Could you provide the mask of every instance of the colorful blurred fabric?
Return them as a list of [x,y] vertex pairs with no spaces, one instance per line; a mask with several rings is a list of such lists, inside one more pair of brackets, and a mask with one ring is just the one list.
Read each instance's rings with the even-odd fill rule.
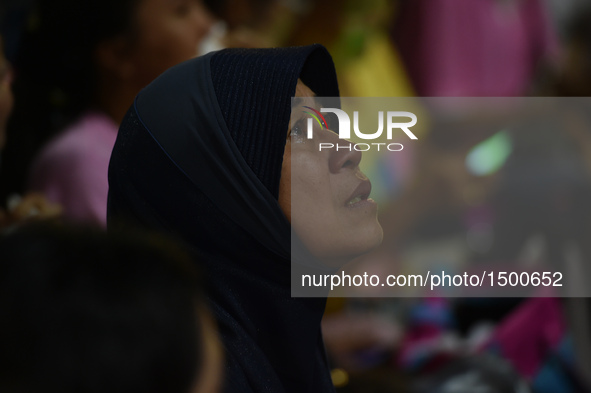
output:
[[532,298],[525,300],[500,323],[494,329],[488,340],[477,348],[470,349],[467,345],[449,338],[454,326],[453,316],[450,305],[449,299],[428,299],[417,304],[410,313],[409,324],[410,328],[398,354],[397,361],[398,365],[405,369],[428,377],[456,362],[461,362],[468,356],[474,356],[478,354],[494,355],[499,361],[508,363],[516,373],[527,382],[534,393],[572,393],[580,391],[580,384],[576,376],[573,344],[568,334],[561,301],[556,298]]

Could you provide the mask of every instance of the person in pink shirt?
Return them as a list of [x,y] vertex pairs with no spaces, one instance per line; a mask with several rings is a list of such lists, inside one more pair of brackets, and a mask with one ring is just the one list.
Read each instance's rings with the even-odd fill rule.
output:
[[457,96],[461,97],[478,96],[523,96],[531,92],[532,85],[542,67],[556,66],[561,54],[556,31],[549,18],[544,2],[539,0],[414,0],[401,2],[392,34],[418,96]]
[[[50,201],[62,204],[65,219],[88,222],[105,227],[108,186],[107,171],[111,151],[116,139],[118,126],[137,93],[167,68],[197,55],[200,43],[214,22],[201,0],[92,0],[81,2],[77,0],[41,0],[36,18],[39,22],[34,30],[28,32],[22,44],[25,55],[19,58],[25,60],[20,71],[34,77],[29,79],[47,92],[45,98],[53,107],[48,117],[53,121],[47,128],[62,131],[49,133],[53,136],[33,161],[30,171],[29,189],[44,193]],[[37,115],[31,108],[24,118]],[[46,132],[43,126],[32,132]]]
[[43,192],[48,199],[60,203],[64,208],[64,216],[75,221],[89,221],[105,226],[106,222],[106,205],[108,189],[108,183],[106,173],[111,152],[115,142],[118,129],[118,124],[106,114],[98,111],[92,111],[86,113],[48,145],[36,159],[32,168],[30,181],[33,189]]

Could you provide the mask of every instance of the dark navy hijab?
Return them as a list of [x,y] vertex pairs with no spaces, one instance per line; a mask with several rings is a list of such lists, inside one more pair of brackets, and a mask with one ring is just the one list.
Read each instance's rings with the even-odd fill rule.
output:
[[225,392],[332,392],[333,388],[324,351],[320,327],[326,298],[292,298],[290,292],[291,228],[277,201],[282,162],[292,103],[298,77],[319,96],[339,96],[333,61],[324,46],[314,45],[304,47],[265,49],[228,49],[208,54],[173,67],[140,92],[121,125],[109,167],[109,195],[108,214],[109,226],[120,221],[173,233],[189,245],[199,262],[205,264],[210,292],[210,306],[216,317],[226,353]]

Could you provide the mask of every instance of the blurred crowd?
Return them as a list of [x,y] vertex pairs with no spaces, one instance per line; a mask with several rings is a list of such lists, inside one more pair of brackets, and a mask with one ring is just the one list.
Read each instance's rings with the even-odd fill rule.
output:
[[[152,255],[153,274],[165,285],[179,287],[181,299],[204,296],[187,288],[201,285],[197,272],[184,277],[184,255],[163,247],[152,250],[148,240],[124,239],[105,234],[108,184],[107,170],[118,127],[138,92],[169,67],[199,55],[226,47],[279,47],[323,43],[334,57],[342,97],[591,97],[591,4],[582,0],[20,0],[3,0],[0,9],[0,229],[8,235],[0,247],[2,260],[10,255],[23,266],[6,267],[0,259],[1,306],[15,295],[23,302],[10,307],[42,309],[62,304],[40,292],[38,301],[11,280],[23,280],[32,288],[60,286],[58,273],[74,268],[76,260],[88,259],[76,285],[86,285],[85,275],[103,277],[117,270],[116,264],[100,267],[101,261],[129,261],[128,253]],[[330,299],[323,322],[324,337],[333,371],[333,381],[339,392],[504,392],[564,393],[589,391],[591,334],[585,330],[583,315],[589,315],[590,304],[549,298],[525,299]],[[536,154],[550,155],[547,145],[534,151],[527,143],[538,135],[513,135],[513,156],[498,173],[474,174],[465,164],[468,153],[490,140],[490,133],[473,134],[470,129],[429,130],[405,159],[409,169],[392,171],[399,190],[383,209],[385,240],[379,256],[397,263],[419,248],[439,254],[452,237],[470,232],[473,220],[486,224],[507,247],[488,247],[486,252],[473,251],[473,259],[514,259],[542,235],[546,259],[559,264],[565,250],[549,240],[557,221],[567,216],[582,254],[587,257],[591,222],[586,196],[591,196],[591,129],[548,137],[570,147],[561,153],[576,156],[583,182],[560,182],[550,174],[553,161],[535,161]],[[196,317],[186,330],[201,324],[195,346],[203,352],[195,359],[172,338],[170,353],[156,345],[146,360],[139,353],[124,352],[130,376],[120,384],[141,384],[140,371],[167,387],[176,378],[180,391],[209,392],[215,389],[221,363],[215,327],[202,303],[197,310],[181,309],[179,319]],[[55,362],[32,352],[19,353],[19,343],[58,344],[44,340],[39,330],[16,334],[18,325],[1,322],[0,349],[13,337],[18,337],[9,350],[0,350],[0,390],[36,388],[17,384],[40,377],[29,370]],[[152,375],[150,370],[163,367],[154,357],[160,351],[187,361],[179,366],[210,370],[173,376],[173,371]],[[75,307],[101,298],[74,286],[66,289],[74,308],[63,310],[64,324],[51,327],[62,332]],[[521,181],[509,177],[534,161],[538,169],[540,189],[512,187]],[[557,219],[539,220],[517,229],[511,221],[525,205],[532,217],[550,212]],[[129,276],[127,282],[93,281],[92,288],[142,287]],[[47,282],[26,275],[26,270],[40,269],[35,259],[46,258]],[[128,323],[142,324],[143,318],[167,318],[148,307]],[[28,254],[13,247],[20,242],[35,242],[40,245]],[[42,313],[34,320],[17,313],[23,324],[47,324]],[[77,337],[82,346],[95,337],[117,346],[97,331],[95,336]],[[146,337],[174,336],[163,321],[163,332],[146,332]],[[50,221],[58,227],[36,227],[20,232],[36,221]],[[64,224],[96,227],[79,235]],[[121,313],[135,307],[131,298],[122,297]],[[97,315],[89,315],[89,323],[110,323]],[[81,365],[69,365],[76,374],[86,374]],[[142,341],[131,343],[148,352]],[[153,301],[162,293],[146,294]],[[66,353],[58,361],[71,361]]]

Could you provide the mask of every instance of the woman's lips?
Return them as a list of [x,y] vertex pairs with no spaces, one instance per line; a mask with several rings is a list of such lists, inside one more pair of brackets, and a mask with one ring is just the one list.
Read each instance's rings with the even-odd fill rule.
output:
[[376,203],[371,199],[369,197],[372,188],[370,180],[363,180],[358,186],[347,200],[344,207],[356,207],[364,205],[369,203],[374,204]]

